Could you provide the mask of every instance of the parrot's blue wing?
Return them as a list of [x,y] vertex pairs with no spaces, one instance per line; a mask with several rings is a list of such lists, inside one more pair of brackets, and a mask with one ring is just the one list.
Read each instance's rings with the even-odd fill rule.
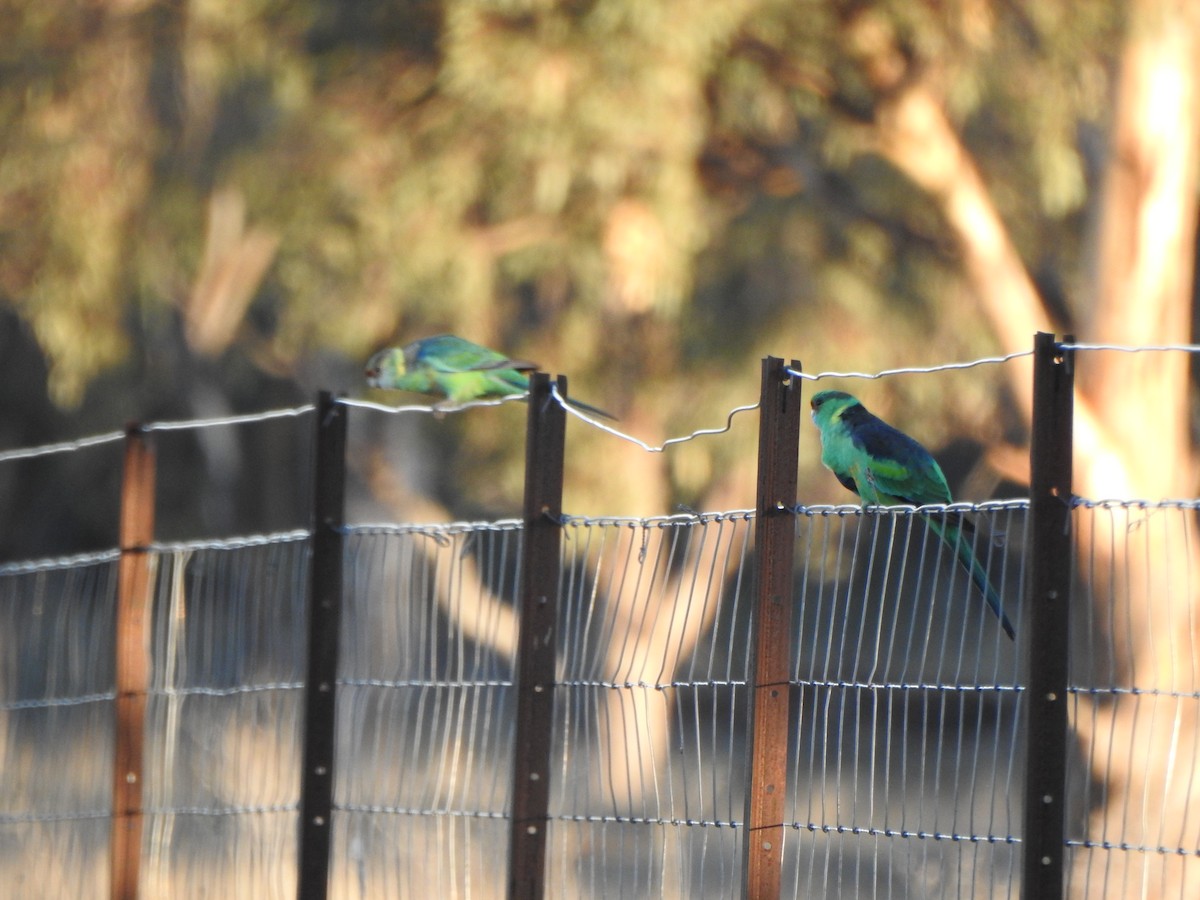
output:
[[867,474],[877,494],[894,499],[898,502],[919,505],[934,503],[950,503],[951,495],[944,476],[936,462],[924,447],[912,438],[859,407],[853,416],[849,413],[842,417],[853,442],[868,458]]
[[498,352],[451,334],[445,334],[423,339],[420,343],[416,357],[418,362],[438,372],[451,373],[505,369],[524,371],[537,368],[535,364],[509,358]]

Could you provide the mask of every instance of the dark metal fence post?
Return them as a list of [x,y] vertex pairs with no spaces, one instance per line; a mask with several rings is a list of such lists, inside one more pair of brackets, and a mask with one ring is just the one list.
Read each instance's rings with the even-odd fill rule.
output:
[[1072,547],[1070,528],[1072,488],[1073,352],[1060,349],[1052,334],[1038,333],[1035,340],[1030,505],[1032,543],[1030,593],[1022,628],[1028,659],[1029,684],[1025,702],[1026,782],[1024,809],[1022,895],[1027,900],[1062,899],[1064,886],[1065,854],[1066,765],[1068,733],[1067,687],[1068,683],[1069,617]]
[[[552,396],[548,375],[538,372],[531,377],[528,416],[520,609],[516,669],[517,713],[510,841],[508,897],[512,900],[535,900],[544,896],[557,631],[557,597],[560,575],[561,515],[566,412]],[[557,391],[565,400],[567,393],[567,379],[558,376]]]
[[328,392],[320,392],[316,410],[316,440],[310,590],[308,601],[308,647],[302,768],[300,841],[297,895],[300,900],[323,900],[328,895],[334,767],[336,687],[341,613],[347,408]]
[[145,722],[151,666],[149,647],[151,576],[151,561],[148,548],[153,540],[156,478],[155,454],[146,434],[137,426],[130,426],[126,432],[119,530],[118,600],[115,641],[115,729],[113,799],[110,851],[110,893],[113,900],[130,900],[138,896],[143,815],[142,802]]
[[[780,897],[790,699],[790,654],[792,641],[793,573],[799,430],[801,418],[801,380],[789,375],[781,359],[770,357],[763,360],[760,416],[756,526],[756,605],[750,628],[751,653],[748,728],[752,742],[747,782],[743,844],[743,893],[748,899],[763,900]],[[793,360],[791,368],[798,371],[801,365]]]

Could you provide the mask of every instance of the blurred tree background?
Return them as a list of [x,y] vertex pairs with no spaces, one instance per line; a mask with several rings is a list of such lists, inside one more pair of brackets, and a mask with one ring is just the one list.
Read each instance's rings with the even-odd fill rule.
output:
[[[0,446],[15,447],[111,429],[127,420],[203,416],[309,401],[316,386],[361,393],[360,362],[381,345],[448,330],[571,375],[572,391],[619,414],[623,428],[650,441],[720,422],[729,407],[754,400],[763,353],[801,358],[809,371],[927,364],[1028,347],[1033,328],[1086,322],[1099,183],[1105,162],[1127,4],[1094,1],[1059,10],[1037,2],[696,2],[501,0],[397,0],[371,3],[186,0],[3,2],[8,28],[0,84]],[[889,105],[915,84],[931,95],[986,183],[987,196],[1044,300],[1045,315],[1019,325],[1017,347],[1006,345],[973,286],[961,240],[938,195],[889,151]],[[752,426],[728,439],[688,445],[665,458],[618,451],[605,466],[595,461],[612,440],[583,431],[573,439],[568,501],[573,511],[634,514],[752,504]],[[260,472],[307,456],[293,441],[259,449],[255,433],[200,437],[178,452],[212,478],[194,478],[163,514],[172,536],[304,523],[294,485]],[[495,426],[521,415],[509,409],[440,423],[402,423],[377,436],[418,458],[448,459],[448,473],[418,486],[458,514],[512,514],[519,496],[522,428]],[[1022,413],[1002,373],[982,369],[970,378],[890,380],[863,389],[871,405],[940,447],[957,435],[982,446],[1023,439]],[[110,545],[105,519],[5,535],[3,556]],[[37,478],[9,476],[21,498],[72,497],[52,464]],[[816,477],[814,499],[843,499],[836,484]]]
[[[371,3],[328,0],[0,0],[5,26],[0,68],[0,449],[68,439],[142,420],[212,416],[307,403],[318,386],[362,394],[361,362],[380,346],[448,330],[571,376],[571,393],[617,413],[621,428],[651,442],[721,422],[731,406],[755,401],[763,354],[800,358],[809,372],[928,365],[1029,348],[1036,328],[1125,343],[1187,342],[1194,333],[1200,8],[1188,0],[948,0],[380,0]],[[358,497],[397,518],[511,516],[519,509],[524,428],[517,406],[464,415],[373,420],[356,435]],[[1109,353],[1080,362],[1077,492],[1090,497],[1197,496],[1191,368],[1185,354],[1117,358]],[[222,535],[305,525],[308,431],[288,423],[160,436],[160,537]],[[853,384],[869,406],[937,449],[962,496],[980,500],[1026,477],[1021,459],[1029,410],[1029,366],[1023,364]],[[566,507],[573,513],[641,514],[753,506],[754,428],[739,419],[730,435],[651,455],[574,425],[569,440]],[[0,467],[0,560],[113,546],[119,453],[111,448]],[[817,465],[815,436],[805,428],[801,498],[812,502],[850,499]],[[1154,662],[1132,644],[1116,670],[1152,677]],[[1184,620],[1158,623],[1188,647],[1195,637]],[[1193,537],[1174,555],[1200,563]]]

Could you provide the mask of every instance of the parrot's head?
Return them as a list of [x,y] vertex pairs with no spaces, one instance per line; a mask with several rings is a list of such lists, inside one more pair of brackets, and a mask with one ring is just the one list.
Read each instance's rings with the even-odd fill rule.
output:
[[812,397],[810,402],[812,419],[819,428],[823,428],[839,420],[844,412],[852,406],[860,405],[858,400],[850,394],[840,391],[828,390],[819,392]]
[[368,361],[365,367],[365,374],[368,387],[386,388],[395,383],[397,379],[405,375],[408,370],[405,351],[401,348],[388,348],[375,353]]

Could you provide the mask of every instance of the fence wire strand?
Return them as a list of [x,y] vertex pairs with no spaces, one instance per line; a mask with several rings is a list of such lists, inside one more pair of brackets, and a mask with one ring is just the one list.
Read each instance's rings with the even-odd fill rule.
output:
[[[784,370],[791,376],[813,382],[833,378],[874,380],[905,374],[929,374],[1003,363],[1033,355],[1032,351],[1018,351],[1013,353],[922,367],[899,367],[871,373],[858,371],[826,371],[810,373],[788,367]],[[686,435],[670,438],[657,445],[625,433],[566,403],[552,382],[551,394],[572,415],[591,426],[652,453],[663,453],[668,447],[701,437],[723,434],[730,430],[734,416],[758,409],[758,402],[734,407],[727,412],[724,426],[698,430]],[[313,403],[299,406],[253,413],[187,420],[150,422],[138,427],[145,431],[181,431],[259,422],[279,418],[300,416],[315,411]],[[359,398],[339,397],[335,401],[342,405],[391,414],[415,413],[437,415],[456,413],[479,407],[491,407],[527,399],[527,393],[458,404],[447,403],[391,405]],[[10,462],[75,451],[123,440],[125,431],[113,431],[74,440],[32,447],[0,451],[0,463]],[[1200,353],[1200,345],[1189,344],[1133,345],[1073,342],[1059,344],[1062,349],[1079,351],[1170,352]]]
[[498,398],[475,400],[459,404],[444,402],[433,404],[414,404],[392,405],[357,398],[339,397],[336,401],[341,405],[391,414],[419,413],[436,415],[452,414],[476,408],[496,407],[507,403],[527,400],[528,393],[510,395]]
[[699,437],[722,434],[731,430],[734,417],[741,413],[756,410],[759,406],[759,402],[735,407],[728,412],[723,427],[700,429],[685,435],[668,439],[658,445],[653,445],[608,425],[568,404],[558,392],[557,385],[552,383],[550,387],[551,393],[558,403],[570,414],[590,425],[613,436],[638,446],[649,453],[663,453],[667,447],[691,441]]
[[314,404],[305,404],[295,407],[278,409],[259,412],[188,420],[150,422],[139,426],[139,430],[147,432],[164,431],[194,430],[242,424],[250,424],[282,418],[291,418],[307,415],[315,410]]
[[848,378],[874,380],[904,374],[928,374],[956,370],[963,370],[985,365],[998,364],[1025,357],[1032,357],[1034,351],[1020,351],[1000,356],[985,357],[965,362],[946,363],[925,367],[906,367],[883,370],[873,373],[850,371],[825,371],[813,374],[808,373],[788,367],[785,371],[793,377],[814,382],[831,378]]
[[[312,412],[316,408],[312,403],[295,407],[218,417],[172,421],[156,421],[133,426],[136,430],[144,432],[193,430],[253,423],[300,416]],[[69,441],[5,451],[0,451],[0,463],[31,459],[69,452],[73,452],[92,447],[121,441],[126,437],[126,431],[114,431]]]
[[121,441],[126,436],[124,431],[114,431],[79,439],[27,448],[0,451],[0,463],[37,458],[61,453],[72,452],[92,447]]
[[1153,352],[1175,352],[1200,353],[1200,344],[1125,345],[1104,343],[1089,343],[1075,342],[1073,343],[1060,343],[1059,347],[1064,350],[1089,351],[1110,351],[1130,353]]

